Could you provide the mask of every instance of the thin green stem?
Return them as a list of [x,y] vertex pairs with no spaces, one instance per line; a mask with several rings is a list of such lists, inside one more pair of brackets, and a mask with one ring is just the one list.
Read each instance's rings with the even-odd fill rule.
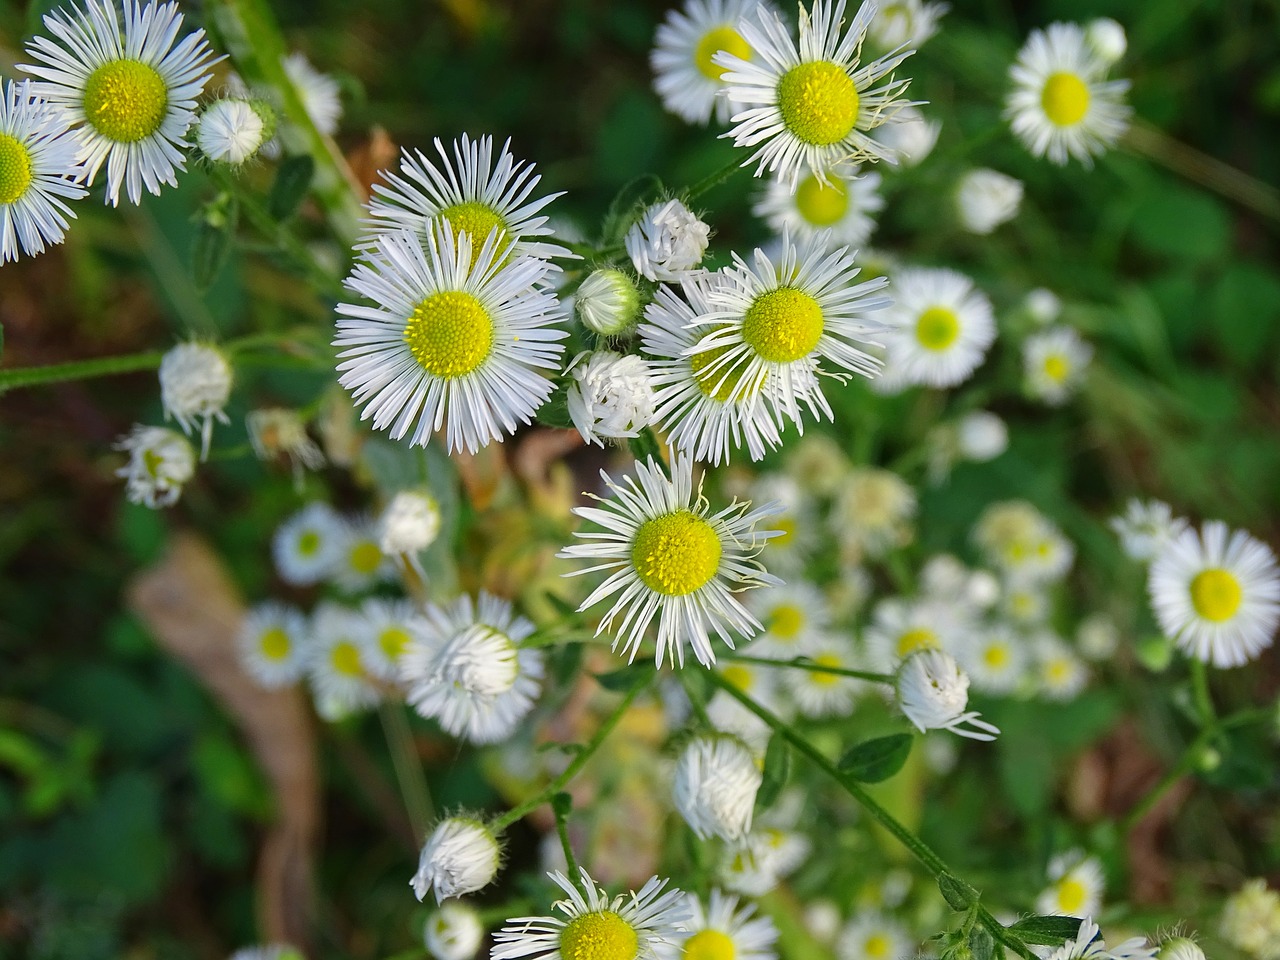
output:
[[410,822],[415,833],[420,839],[426,836],[427,826],[435,817],[429,789],[424,776],[405,715],[403,705],[387,701],[380,706],[379,713],[398,782]]
[[0,394],[15,389],[145,370],[152,370],[158,368],[163,357],[163,352],[152,351],[134,354],[90,359],[59,364],[0,370]]
[[723,655],[722,659],[771,667],[788,667],[805,670],[812,672],[832,674],[851,677],[868,681],[893,685],[896,681],[892,675],[821,665],[811,660],[799,659],[783,660],[749,656],[735,653]]
[[579,750],[573,760],[562,773],[536,794],[492,822],[490,826],[496,835],[518,821],[565,788],[581,770],[615,727],[635,699],[651,680],[653,675],[646,675],[635,683],[615,709],[597,730],[589,742]]
[[691,201],[724,182],[734,175],[738,170],[742,169],[742,161],[735,159],[725,166],[697,182],[687,190],[686,199]]
[[555,795],[552,799],[552,804],[557,832],[560,840],[565,859],[567,872],[575,887],[585,896],[589,895],[581,876],[581,872],[572,848],[567,825],[568,816],[572,806],[572,799],[569,794],[562,792]]
[[[879,823],[905,847],[938,879],[955,877],[954,873],[942,859],[918,837],[884,808],[856,781],[836,767],[831,761],[790,725],[762,706],[713,670],[709,675],[713,683],[728,693],[788,741],[799,752],[844,789]],[[990,931],[996,941],[1008,947],[1027,960],[1035,960],[1035,956],[1021,940],[1008,932],[986,909],[976,904],[975,911],[979,921]]]
[[1212,725],[1216,719],[1216,712],[1213,706],[1211,694],[1209,688],[1206,664],[1201,659],[1192,658],[1189,665],[1193,700],[1202,726]]

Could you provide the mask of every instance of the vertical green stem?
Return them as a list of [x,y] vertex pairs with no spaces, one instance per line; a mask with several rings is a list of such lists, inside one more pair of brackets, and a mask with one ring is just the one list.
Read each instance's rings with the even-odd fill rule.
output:
[[1192,658],[1189,662],[1193,699],[1199,718],[1200,726],[1208,726],[1213,724],[1216,718],[1208,683],[1207,666],[1202,660]]
[[427,826],[434,818],[434,811],[428,786],[420,764],[402,704],[385,702],[379,707],[379,714],[408,816],[413,829],[420,841],[426,836]]

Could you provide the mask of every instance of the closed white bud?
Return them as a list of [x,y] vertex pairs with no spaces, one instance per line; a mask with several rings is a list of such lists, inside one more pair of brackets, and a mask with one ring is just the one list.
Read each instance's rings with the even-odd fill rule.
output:
[[680,200],[673,199],[650,206],[628,232],[625,239],[625,247],[637,271],[651,281],[676,282],[699,265],[709,243],[710,227],[689,210]]
[[478,912],[472,907],[462,902],[452,901],[442,905],[429,917],[424,926],[423,937],[427,951],[437,960],[471,960],[479,950],[485,931]]
[[964,416],[957,425],[957,441],[959,452],[965,459],[980,462],[991,460],[1005,452],[1008,445],[1008,430],[1003,420],[996,415],[986,411],[975,411]]
[[201,114],[195,131],[196,141],[202,153],[212,161],[237,166],[254,157],[274,133],[274,114],[265,102],[234,98],[216,100],[207,106]]
[[696,835],[704,839],[715,836],[732,841],[741,840],[750,830],[756,794],[763,779],[753,754],[742,741],[731,735],[698,736],[686,746],[677,764],[674,788],[674,804]]
[[410,882],[418,899],[423,900],[429,891],[434,892],[437,903],[480,890],[491,882],[497,873],[501,856],[500,846],[494,834],[479,820],[463,817],[452,817],[439,823],[427,840],[421,852],[418,870]]
[[1158,960],[1206,960],[1206,956],[1201,947],[1193,941],[1185,937],[1175,937],[1162,944],[1157,955]]
[[1018,211],[1023,195],[1023,184],[1016,179],[987,168],[979,168],[970,171],[961,178],[956,194],[957,210],[961,224],[967,231],[982,235],[989,234],[998,226],[1012,219]]
[[1028,292],[1024,300],[1024,306],[1027,312],[1035,323],[1040,326],[1046,326],[1056,321],[1061,312],[1062,306],[1061,300],[1051,291],[1045,288],[1036,288]]
[[1109,67],[1122,59],[1127,50],[1127,37],[1123,26],[1112,18],[1096,18],[1087,25],[1085,33],[1086,41],[1098,58]]
[[979,609],[984,610],[991,608],[999,600],[1001,593],[999,581],[995,575],[985,569],[971,573],[966,588],[966,596],[970,604]]
[[207,456],[213,420],[229,423],[224,408],[229,398],[232,384],[232,369],[223,354],[212,346],[193,342],[178,345],[167,352],[162,359],[159,370],[162,403],[166,419],[173,418],[187,435],[201,420],[201,459]]
[[181,434],[167,428],[135,425],[131,433],[119,440],[114,448],[127,452],[131,458],[127,464],[116,471],[116,476],[126,479],[126,496],[130,502],[144,505],[153,509],[172,505],[180,497],[183,485],[194,475],[195,456],[191,446]]
[[925,649],[910,655],[899,667],[896,684],[898,704],[906,718],[922,732],[931,729],[946,729],[963,736],[979,740],[993,740],[999,732],[997,728],[979,719],[977,712],[966,712],[969,678],[948,653],[934,649]]
[[387,556],[414,555],[430,546],[438,535],[441,525],[441,514],[436,500],[427,492],[406,490],[397,493],[387,505],[379,520],[378,528],[380,548]]
[[605,336],[617,336],[628,332],[634,327],[640,315],[641,306],[639,293],[633,280],[621,270],[606,267],[598,269],[586,278],[576,292],[573,302],[584,325],[595,332]]
[[603,446],[603,439],[618,439],[638,436],[654,419],[654,392],[649,368],[640,357],[607,351],[598,351],[591,354],[581,354],[571,365],[567,401],[570,417],[585,441]]

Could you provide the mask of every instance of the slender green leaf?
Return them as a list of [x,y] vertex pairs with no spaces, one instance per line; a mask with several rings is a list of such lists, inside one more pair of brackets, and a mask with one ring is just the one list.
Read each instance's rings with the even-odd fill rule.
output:
[[860,782],[877,783],[890,778],[902,768],[910,753],[914,739],[911,734],[899,733],[866,741],[850,749],[839,762],[838,768]]

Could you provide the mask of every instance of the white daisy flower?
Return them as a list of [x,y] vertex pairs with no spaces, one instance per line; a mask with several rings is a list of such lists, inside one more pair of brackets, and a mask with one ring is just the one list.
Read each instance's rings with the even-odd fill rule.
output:
[[281,63],[284,72],[296,91],[306,113],[318,131],[326,137],[335,134],[343,111],[338,82],[331,77],[316,70],[302,52],[295,51],[282,58]]
[[759,474],[748,488],[748,497],[754,502],[777,501],[781,508],[770,524],[781,533],[772,539],[770,546],[771,562],[781,570],[798,574],[813,550],[818,532],[818,526],[810,497],[796,477],[785,473],[772,472]]
[[567,400],[568,411],[575,426],[585,441],[603,447],[605,439],[615,440],[637,436],[654,421],[655,396],[651,373],[645,361],[636,355],[624,355],[609,350],[581,354],[570,364]]
[[0,264],[18,259],[20,253],[34,256],[63,241],[70,220],[76,217],[66,201],[81,199],[88,192],[75,181],[79,174],[76,135],[70,131],[71,120],[66,111],[37,97],[30,81],[9,82],[4,86],[0,104]]
[[877,160],[895,161],[894,154],[867,134],[892,119],[909,102],[901,98],[911,80],[894,78],[893,71],[915,51],[901,48],[864,65],[860,61],[863,40],[877,5],[865,2],[845,25],[845,0],[814,0],[810,9],[800,8],[798,41],[775,11],[760,8],[754,21],[743,21],[738,30],[759,59],[751,63],[725,50],[712,56],[713,63],[727,71],[721,76],[728,89],[724,95],[746,108],[732,117],[733,128],[722,136],[733,137],[734,146],[756,148],[744,165],[757,162],[757,176],[767,169],[798,186],[803,169],[821,177],[837,163]]
[[410,883],[418,900],[423,900],[428,892],[434,892],[437,904],[447,899],[463,896],[485,888],[495,878],[501,859],[501,847],[493,832],[479,820],[463,816],[454,816],[441,821],[427,839],[421,851],[418,868]]
[[1280,892],[1268,888],[1266,879],[1257,878],[1246,881],[1223,905],[1219,929],[1222,936],[1229,944],[1249,953],[1260,960],[1277,960],[1280,956]]
[[937,33],[939,21],[950,8],[948,3],[932,3],[921,0],[890,0],[880,6],[868,27],[868,36],[880,49],[893,50],[906,46],[917,48]]
[[817,587],[805,581],[793,581],[783,585],[763,590],[751,595],[746,602],[747,607],[763,626],[763,630],[744,651],[752,656],[786,660],[811,653],[814,642],[819,640],[830,625],[831,618],[828,604],[825,597]]
[[997,727],[979,719],[980,713],[965,710],[968,702],[969,679],[950,654],[940,650],[925,649],[909,655],[898,669],[896,683],[897,702],[904,715],[922,733],[930,729],[946,729],[963,737],[984,741],[993,741],[1000,732]]
[[[510,151],[510,140],[505,141],[495,160],[492,136],[473,139],[466,135],[452,142],[452,160],[439,138],[433,141],[440,158],[439,166],[419,150],[402,152],[398,174],[391,171],[380,171],[385,183],[373,183],[365,234],[355,247],[361,250],[374,250],[380,236],[406,229],[428,243],[446,221],[460,244],[464,235],[469,238],[473,266],[492,231],[497,231],[495,260],[501,262],[507,254],[545,260],[564,256],[569,252],[557,244],[543,240],[554,235],[543,209],[563,193],[529,199],[542,178],[534,173],[535,165],[516,160]],[[559,268],[548,266],[549,273]]]
[[726,846],[718,873],[720,882],[731,891],[751,897],[763,896],[775,887],[780,881],[799,867],[808,857],[812,849],[812,843],[803,833],[775,828],[758,828],[748,835],[741,844]]
[[191,479],[195,470],[195,454],[190,445],[182,435],[166,428],[135,424],[131,432],[116,443],[114,448],[128,453],[130,458],[127,464],[116,471],[116,476],[126,480],[126,498],[132,503],[141,504],[153,509],[171,506],[179,500],[183,485]]
[[1051,291],[1045,288],[1035,288],[1027,293],[1022,305],[1036,326],[1047,326],[1055,322],[1061,314],[1062,308],[1062,303],[1059,297]]
[[1050,161],[1063,166],[1071,155],[1091,167],[1093,155],[1100,155],[1126,132],[1131,109],[1122,101],[1129,81],[1105,81],[1107,66],[1086,41],[1085,31],[1077,24],[1055,22],[1043,30],[1032,30],[1009,73],[1014,89],[1006,100],[1005,117],[1010,120],[1012,130],[1034,156],[1047,156]]
[[885,345],[894,366],[909,383],[938,388],[954,387],[967,379],[982,362],[997,333],[989,299],[967,276],[947,269],[906,268],[895,274],[893,280],[894,303],[883,316],[891,329],[884,337]]
[[1185,519],[1174,516],[1170,505],[1158,500],[1143,501],[1132,497],[1127,503],[1125,513],[1110,520],[1109,525],[1119,538],[1125,554],[1132,559],[1142,562],[1149,562],[1158,555],[1169,541],[1180,536],[1190,526]]
[[272,552],[277,572],[284,581],[295,586],[310,586],[329,576],[332,569],[339,560],[342,534],[342,520],[327,503],[314,501],[293,515],[278,527],[272,539]]
[[926,158],[936,145],[940,133],[941,125],[938,121],[930,120],[915,106],[903,106],[895,116],[893,123],[884,124],[873,132],[872,137],[894,156],[896,162],[905,167],[916,166]]
[[482,591],[476,600],[465,594],[447,606],[428,604],[421,617],[412,623],[413,640],[399,658],[400,679],[408,688],[407,701],[422,716],[435,719],[450,734],[479,744],[494,743],[507,739],[528,714],[541,689],[544,661],[540,649],[518,647],[534,630],[532,622],[515,614],[509,602]]
[[583,282],[574,293],[574,309],[584,325],[589,329],[603,336],[620,336],[631,330],[639,320],[641,307],[639,292],[633,279],[617,268],[604,267],[594,270]]
[[1044,584],[1035,580],[1023,578],[1011,578],[1006,580],[1001,591],[1000,612],[1012,622],[1024,626],[1035,625],[1045,621],[1049,613],[1049,598]]
[[756,916],[756,905],[746,903],[739,909],[737,897],[712,888],[706,909],[695,895],[689,894],[686,901],[692,916],[686,924],[688,937],[683,943],[681,960],[775,960],[777,952],[774,946],[778,938],[778,932],[771,918],[766,915]]
[[425,245],[407,231],[376,237],[373,249],[346,280],[347,287],[376,305],[339,304],[335,346],[339,347],[339,382],[351,391],[365,418],[397,440],[409,434],[412,445],[425,445],[433,432],[445,426],[447,452],[465,448],[470,453],[517,430],[517,420],[528,424],[554,387],[541,371],[558,371],[566,332],[554,325],[563,317],[556,297],[541,286],[551,269],[547,262],[526,257],[506,258],[498,248],[498,233],[490,233],[473,259],[471,236],[465,231],[455,239],[449,220],[432,226]]
[[404,599],[367,598],[358,610],[368,636],[363,651],[364,662],[371,673],[382,681],[395,682],[399,675],[399,663],[413,641],[412,626],[418,615],[412,602]]
[[1053,523],[1028,502],[1016,500],[993,503],[986,508],[975,525],[972,537],[989,562],[1001,570],[1010,578],[1024,585],[1042,584],[1059,580],[1068,572],[1074,559],[1074,547]]
[[378,536],[380,548],[385,555],[392,557],[408,557],[413,562],[419,553],[434,543],[440,531],[442,520],[439,504],[427,490],[401,490],[395,494],[384,509],[378,521]]
[[1086,857],[1080,849],[1054,856],[1048,867],[1048,878],[1050,885],[1037,896],[1035,913],[1043,915],[1082,917],[1095,915],[1101,909],[1105,880],[1101,862],[1095,857]]
[[1093,347],[1083,340],[1073,328],[1062,326],[1052,328],[1027,338],[1023,345],[1024,389],[1029,396],[1052,406],[1062,405],[1079,389],[1093,355]]
[[834,536],[851,553],[876,558],[910,541],[913,535],[911,522],[917,510],[917,499],[914,490],[894,472],[876,468],[856,468],[847,474],[833,500],[830,522]]
[[1061,638],[1048,631],[1042,631],[1033,638],[1031,647],[1040,695],[1055,701],[1067,701],[1075,698],[1089,682],[1089,670],[1085,663]]
[[699,266],[709,244],[710,226],[702,221],[677,198],[656,203],[648,207],[628,231],[624,240],[626,251],[638,273],[651,281],[678,282]]
[[602,481],[615,498],[607,501],[593,495],[601,507],[576,507],[573,513],[604,528],[600,532],[576,533],[585,543],[565,547],[558,558],[600,561],[566,577],[608,571],[608,577],[578,606],[580,612],[618,593],[617,598],[597,628],[596,635],[611,629],[619,614],[622,618],[612,647],[633,661],[650,623],[658,617],[656,665],[669,658],[683,666],[686,643],[704,667],[716,662],[708,631],[712,629],[731,650],[734,646],[733,633],[750,639],[762,627],[733,594],[748,589],[781,583],[756,560],[773,531],[761,532],[755,527],[775,513],[772,503],[750,512],[750,504],[735,501],[715,514],[692,479],[692,464],[689,458],[672,456],[670,480],[652,458],[636,465],[636,475],[617,483],[601,470]]
[[[860,346],[885,328],[883,323],[867,319],[865,314],[888,307],[891,301],[879,294],[888,283],[881,277],[859,283],[852,282],[860,271],[846,247],[829,252],[821,234],[795,243],[785,234],[776,261],[757,247],[751,265],[734,253],[734,266],[723,272],[723,281],[710,286],[706,295],[712,310],[691,323],[707,334],[692,348],[691,357],[709,352],[713,359],[704,361],[706,373],[737,378],[730,397],[747,396],[758,382],[779,411],[800,425],[802,404],[815,416],[833,417],[815,374],[841,379],[844,370],[872,377],[878,362]],[[824,361],[840,369],[839,373],[821,368]]]
[[1107,66],[1111,66],[1123,58],[1127,50],[1127,37],[1124,27],[1114,19],[1104,17],[1091,20],[1085,28],[1085,40],[1096,56]]
[[455,900],[441,905],[425,922],[423,930],[424,945],[434,960],[473,960],[481,947],[486,932],[478,911],[467,903]]
[[381,698],[380,690],[373,682],[367,666],[368,633],[358,612],[324,601],[312,615],[308,671],[317,713],[325,720],[333,721],[376,705]]
[[828,246],[845,245],[859,248],[869,241],[876,227],[875,215],[883,209],[884,201],[878,192],[882,178],[875,172],[862,173],[854,166],[837,166],[821,178],[811,173],[801,179],[798,186],[783,178],[775,176],[752,207],[752,212],[767,223],[775,233],[789,232],[790,236],[806,239],[825,230]]
[[1148,587],[1152,608],[1165,635],[1174,640],[1186,655],[1220,668],[1240,666],[1253,659],[1273,643],[1280,616],[1280,573],[1274,553],[1267,545],[1243,531],[1231,531],[1222,521],[1207,521],[1199,532],[1189,528],[1164,543],[1149,570]]
[[650,61],[654,76],[654,88],[666,109],[689,123],[706,125],[713,114],[719,123],[727,122],[732,111],[739,106],[725,96],[724,67],[713,63],[713,55],[722,50],[746,60],[753,60],[753,52],[737,27],[761,5],[760,0],[687,0],[682,9],[669,11],[657,30]]
[[282,454],[288,457],[294,472],[295,487],[301,488],[304,470],[319,470],[325,463],[325,457],[318,445],[307,434],[305,424],[297,411],[284,408],[265,408],[252,411],[245,417],[246,429],[256,457],[261,460],[273,459]]
[[373,519],[366,515],[343,518],[334,561],[327,574],[328,578],[346,594],[360,593],[394,577],[395,569],[381,549],[380,536]]
[[902,924],[891,917],[875,910],[859,912],[842,928],[837,939],[837,957],[841,960],[903,960],[914,955],[917,944],[911,940]]
[[305,672],[307,663],[307,627],[304,615],[293,607],[275,602],[266,602],[254,606],[247,612],[238,632],[237,648],[241,664],[262,687],[271,688],[286,686],[297,682]]
[[958,182],[955,197],[957,214],[961,225],[966,231],[980,235],[990,234],[997,227],[1016,217],[1025,190],[1021,181],[989,168],[977,168],[967,172]]
[[796,480],[805,492],[817,497],[830,497],[836,492],[840,483],[851,469],[850,461],[839,443],[829,435],[821,433],[812,433],[788,448],[788,455],[784,467]]
[[866,654],[874,669],[885,671],[895,670],[904,659],[921,650],[946,650],[954,652],[962,645],[966,635],[966,614],[953,604],[938,600],[909,600],[902,598],[889,598],[878,603],[872,613],[872,619],[862,633]]
[[185,434],[189,435],[197,423],[201,423],[201,460],[207,458],[214,419],[227,425],[230,421],[224,410],[230,395],[232,383],[232,369],[223,353],[211,345],[192,342],[173,347],[162,358],[158,373],[165,419],[175,419]]
[[83,0],[83,7],[56,10],[42,19],[52,37],[36,36],[27,44],[26,53],[38,63],[18,66],[39,80],[32,88],[37,95],[64,109],[69,120],[78,126],[78,162],[84,166],[80,177],[91,185],[105,162],[107,170],[106,201],[116,206],[123,186],[131,203],[139,203],[143,188],[158,195],[162,184],[177,185],[175,170],[184,170],[185,135],[195,119],[195,105],[210,75],[207,70],[214,61],[202,29],[178,39],[184,20],[176,4],[122,0],[122,10],[109,0]]
[[781,443],[779,417],[765,390],[767,377],[757,374],[755,380],[743,382],[744,364],[728,369],[718,361],[725,348],[707,352],[691,352],[706,336],[695,327],[696,320],[714,310],[707,298],[713,279],[690,277],[682,282],[683,299],[672,287],[660,286],[653,301],[645,309],[645,322],[638,327],[643,350],[648,357],[655,394],[655,417],[673,446],[692,459],[717,465],[728,462],[731,449],[745,446],[752,460],[758,460]]
[[[857,698],[867,688],[864,681],[843,674],[818,670],[792,668],[785,671],[783,683],[800,713],[809,718],[848,717]],[[827,635],[814,638],[806,652],[808,658],[816,667],[843,669],[858,669],[862,666],[854,654],[851,644],[842,637]]]
[[566,917],[514,917],[495,936],[490,960],[516,960],[527,956],[535,960],[679,960],[683,926],[689,915],[683,895],[677,888],[662,892],[668,881],[652,877],[639,891],[610,898],[582,868],[580,875],[585,894],[561,872],[547,874],[568,896],[552,905]]
[[235,166],[239,166],[255,156],[272,136],[274,124],[264,119],[265,103],[229,97],[217,100],[205,107],[201,113],[195,131],[196,142],[202,153],[210,160]]
[[676,764],[673,797],[676,808],[696,835],[704,840],[714,835],[730,841],[739,840],[750,831],[755,798],[762,781],[762,775],[754,754],[743,741],[731,735],[720,735],[694,737],[684,748]]
[[[741,739],[759,754],[763,754],[773,730],[756,715],[725,691],[717,690],[707,704],[707,712],[711,725],[717,730],[729,733]],[[786,712],[778,699],[778,670],[750,663],[730,662],[718,668],[721,677],[728,683],[747,695],[756,703],[777,714]]]
[[973,688],[981,692],[1001,695],[1011,693],[1019,684],[1025,675],[1027,666],[1026,645],[1012,630],[1005,626],[995,625],[971,630],[965,642],[954,652],[971,679]]

